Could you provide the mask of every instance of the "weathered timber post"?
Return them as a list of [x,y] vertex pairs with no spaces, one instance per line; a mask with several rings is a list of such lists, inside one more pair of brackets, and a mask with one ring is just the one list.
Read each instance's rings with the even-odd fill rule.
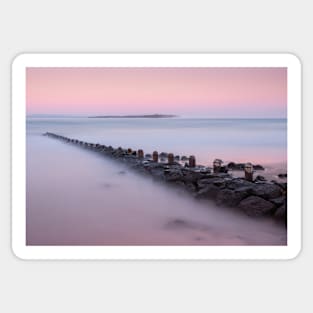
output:
[[245,179],[249,181],[253,181],[253,165],[250,163],[246,163],[244,169],[245,175]]
[[221,169],[222,162],[223,161],[219,159],[215,159],[213,163],[213,172],[215,173],[219,173]]
[[195,155],[194,157],[193,155],[189,157],[189,167],[193,167],[192,168],[196,166],[196,162]]
[[159,156],[157,151],[154,151],[152,155],[153,160],[154,162],[158,162],[158,158]]
[[142,149],[139,149],[137,155],[138,153],[138,158],[140,158],[140,159],[144,158],[144,153]]
[[174,162],[174,157],[173,153],[169,153],[168,156],[168,164],[173,164]]
[[132,154],[132,149],[130,148],[128,148],[127,151],[128,154]]

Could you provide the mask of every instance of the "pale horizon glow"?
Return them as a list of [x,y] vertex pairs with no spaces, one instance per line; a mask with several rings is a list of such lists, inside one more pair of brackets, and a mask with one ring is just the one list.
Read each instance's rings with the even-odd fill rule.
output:
[[287,118],[287,68],[26,68],[26,96],[27,114],[102,115],[173,114],[180,116],[190,116],[218,118]]

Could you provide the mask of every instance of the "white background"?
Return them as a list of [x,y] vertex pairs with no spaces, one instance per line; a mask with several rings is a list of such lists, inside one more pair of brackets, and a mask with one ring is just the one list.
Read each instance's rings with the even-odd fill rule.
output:
[[[1,203],[0,218],[0,311],[5,312],[208,312],[309,312],[313,310],[311,284],[313,273],[312,225],[313,215],[309,205],[309,179],[312,174],[309,162],[313,159],[312,151],[309,147],[309,127],[312,114],[312,93],[309,87],[313,80],[313,49],[310,30],[313,26],[311,1],[245,1],[241,0],[233,1],[146,1],[63,1],[20,1],[1,1],[0,18],[0,148],[0,199]],[[22,261],[14,257],[10,249],[10,64],[14,56],[21,52],[293,52],[301,58],[303,66],[303,119],[304,137],[303,250],[296,260],[289,261],[195,261],[191,262],[121,261]]]

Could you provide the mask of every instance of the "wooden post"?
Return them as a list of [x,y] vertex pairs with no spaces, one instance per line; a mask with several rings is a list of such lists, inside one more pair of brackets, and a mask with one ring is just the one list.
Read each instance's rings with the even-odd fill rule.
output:
[[253,165],[250,163],[246,163],[244,169],[245,175],[245,179],[249,181],[253,181]]
[[213,163],[213,172],[215,173],[219,173],[221,169],[222,162],[223,161],[219,159],[215,159]]
[[138,152],[138,158],[142,159],[143,157],[144,159],[144,153],[142,149],[139,149]]
[[154,162],[158,162],[158,152],[156,151],[154,151],[152,155],[153,160]]
[[132,149],[130,148],[127,149],[128,154],[132,154]]
[[189,167],[195,167],[196,165],[195,155],[194,157],[193,155],[189,157]]
[[169,153],[168,156],[168,164],[173,164],[174,162],[174,157],[173,153]]

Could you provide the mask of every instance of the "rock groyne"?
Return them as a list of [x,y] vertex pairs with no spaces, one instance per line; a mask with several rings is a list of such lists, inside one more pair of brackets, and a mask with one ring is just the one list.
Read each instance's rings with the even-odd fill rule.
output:
[[[184,190],[197,199],[205,199],[214,200],[218,206],[232,207],[241,211],[250,216],[256,217],[263,216],[269,216],[283,222],[287,225],[287,183],[279,183],[275,181],[268,181],[262,176],[258,176],[254,179],[250,169],[256,168],[261,170],[264,169],[261,165],[243,164],[229,163],[228,166],[222,166],[221,160],[217,159],[213,162],[213,168],[197,165],[196,164],[195,156],[186,157],[164,152],[159,153],[155,151],[151,154],[145,154],[142,149],[137,151],[130,148],[125,149],[121,147],[115,148],[97,143],[97,144],[66,137],[58,134],[48,132],[43,135],[93,151],[121,162],[134,170],[143,174],[148,175],[158,180]],[[237,178],[228,173],[228,168],[245,170],[245,178]]]

